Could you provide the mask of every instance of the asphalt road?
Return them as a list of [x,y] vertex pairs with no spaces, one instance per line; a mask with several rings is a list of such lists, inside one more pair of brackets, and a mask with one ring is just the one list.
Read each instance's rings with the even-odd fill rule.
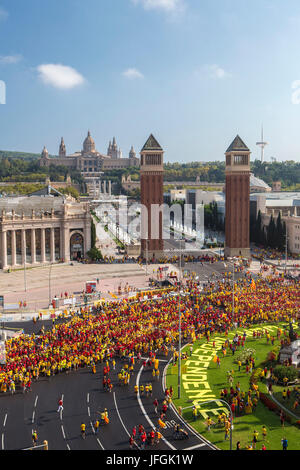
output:
[[[116,371],[111,370],[110,375],[114,387],[111,393],[103,390],[102,384],[103,372],[103,364],[97,365],[97,373],[93,374],[90,368],[85,368],[67,373],[62,373],[50,378],[41,377],[37,382],[33,382],[31,391],[24,394],[18,390],[13,396],[9,394],[0,394],[0,450],[15,450],[29,448],[32,444],[31,435],[33,430],[37,430],[38,438],[38,444],[42,444],[44,440],[48,441],[50,450],[130,450],[129,439],[133,427],[142,424],[148,433],[157,423],[158,417],[155,413],[153,402],[156,397],[159,402],[159,410],[164,398],[163,381],[168,359],[160,357],[160,377],[158,381],[152,378],[152,367],[143,368],[142,363],[136,363],[134,373],[128,386],[118,386],[117,375],[122,366],[121,360],[117,360]],[[163,432],[163,438],[159,444],[152,447],[146,445],[146,450],[185,450],[189,449],[210,450],[215,448],[200,436],[185,425],[175,411],[170,407],[167,412],[166,419],[167,428]],[[134,390],[134,384],[145,384],[151,382],[153,386],[153,397],[140,396],[136,397]],[[179,423],[186,428],[189,434],[189,439],[180,441],[172,438],[174,423]],[[107,408],[110,421],[108,425],[101,426],[98,435],[94,431],[94,423],[104,409]],[[26,332],[38,331],[42,323],[29,322],[21,324]],[[86,425],[86,440],[81,437],[80,426],[83,421]],[[64,410],[58,414],[58,400],[63,397]],[[139,450],[139,441],[134,449]],[[49,328],[52,323],[44,322]]]

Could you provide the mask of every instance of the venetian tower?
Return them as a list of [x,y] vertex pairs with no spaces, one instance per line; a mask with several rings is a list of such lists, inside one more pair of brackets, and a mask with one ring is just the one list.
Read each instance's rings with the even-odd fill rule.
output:
[[238,135],[226,151],[226,168],[225,172],[226,178],[226,184],[225,188],[226,196],[225,233],[225,256],[228,257],[240,256],[250,258],[250,156],[251,152]]
[[140,153],[141,157],[140,175],[141,187],[141,202],[142,206],[141,217],[141,255],[145,258],[157,258],[163,254],[164,247],[163,240],[163,219],[161,211],[158,211],[158,207],[163,205],[163,150],[153,135],[151,134]]

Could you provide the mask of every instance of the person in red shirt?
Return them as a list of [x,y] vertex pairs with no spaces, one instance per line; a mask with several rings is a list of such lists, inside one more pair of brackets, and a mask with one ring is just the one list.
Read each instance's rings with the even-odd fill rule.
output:
[[141,440],[141,449],[145,449],[146,439],[147,441],[147,435],[145,431],[142,432],[144,433],[142,433],[140,438]]
[[57,412],[63,411],[63,402],[62,398],[61,398],[58,403],[59,406]]
[[154,443],[155,433],[153,429],[150,432],[148,437],[150,445],[154,445]]
[[132,449],[135,443],[135,440],[133,436],[130,436],[129,441],[130,448]]

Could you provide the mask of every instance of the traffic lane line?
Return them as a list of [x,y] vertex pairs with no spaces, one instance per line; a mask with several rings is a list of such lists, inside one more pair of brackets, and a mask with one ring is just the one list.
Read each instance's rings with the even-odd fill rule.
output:
[[[178,424],[178,420],[173,418],[178,418],[174,414],[172,408],[168,407],[166,415],[166,419],[164,419],[166,426],[164,430],[164,436],[168,442],[168,440],[175,441],[173,437],[173,433],[175,425]],[[157,382],[155,381],[153,388],[154,394],[152,398],[156,398],[160,401],[159,408],[160,408],[162,403],[165,398],[161,384],[161,381]],[[150,419],[157,420],[160,415],[155,413],[154,406],[151,401],[151,405],[147,400],[147,398],[144,398],[143,403],[145,409],[148,409],[148,415]],[[186,444],[186,440],[176,440],[176,450],[183,450]],[[194,436],[189,433],[189,441],[191,444],[199,442],[199,439],[203,442],[201,438],[196,435]],[[145,379],[144,384],[149,383],[149,380]],[[146,375],[148,371],[146,371],[144,375]]]
[[182,449],[185,451],[197,449],[201,447],[207,446],[206,445],[205,443],[201,443],[187,448]]
[[[118,418],[114,403],[113,394],[103,390],[102,383],[102,366],[101,369],[101,374],[99,368],[96,375],[92,377],[92,382],[89,388],[89,392],[86,396],[86,404],[90,409],[90,419],[91,427],[94,433],[94,427],[93,423],[96,419],[100,419],[100,415],[103,410],[107,408],[110,421],[109,425],[101,425],[99,429],[98,435],[94,434],[97,442],[97,446],[99,446],[104,450],[127,450],[129,449],[127,436]],[[114,381],[113,376],[118,372],[111,370],[111,377],[113,383]]]
[[[129,391],[127,386],[121,386],[116,395],[118,400],[119,410],[126,425],[128,432],[131,432],[134,426],[137,428],[139,424],[143,425],[146,432],[150,432],[153,428],[149,426],[149,424],[142,412],[137,402],[137,398],[133,390],[133,385],[131,385]],[[154,448],[158,450],[169,449],[166,445],[161,442]]]
[[[211,450],[217,450],[217,448],[212,444],[193,429],[179,414],[174,404],[172,403],[171,402],[170,408],[173,413],[190,432],[198,439],[202,442],[206,444]],[[166,386],[166,373],[169,366],[172,360],[172,358],[171,357],[168,363],[164,368],[162,376],[162,386],[163,392],[165,392]],[[185,344],[187,345],[182,346],[182,349],[187,346],[188,346],[189,343]]]
[[[137,396],[137,398],[138,402],[143,414],[150,425],[152,429],[156,428],[156,427],[148,415],[143,405],[140,395],[139,391],[138,391]],[[162,441],[172,450],[176,450],[176,449],[162,434]],[[136,383],[137,387],[138,385],[138,390],[139,390],[140,384],[139,386],[140,380],[140,378],[143,371],[144,367],[142,366],[139,371],[137,376]]]

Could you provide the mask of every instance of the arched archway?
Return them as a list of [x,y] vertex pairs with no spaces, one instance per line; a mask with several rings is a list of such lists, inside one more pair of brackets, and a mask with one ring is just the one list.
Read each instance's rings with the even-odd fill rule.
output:
[[71,260],[75,260],[82,259],[84,256],[84,239],[82,234],[78,232],[76,232],[71,235],[70,240],[70,258]]

